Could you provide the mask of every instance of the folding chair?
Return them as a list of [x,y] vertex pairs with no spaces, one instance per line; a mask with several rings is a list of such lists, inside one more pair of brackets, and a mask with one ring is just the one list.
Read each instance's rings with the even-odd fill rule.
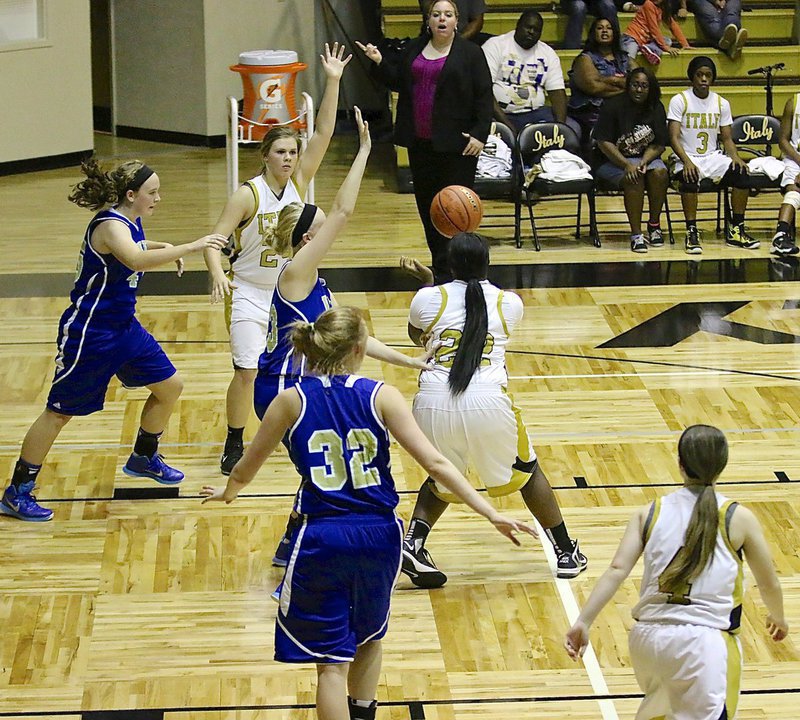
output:
[[[541,178],[537,176],[529,184],[520,183],[515,204],[515,217],[519,228],[522,202],[527,205],[535,249],[541,250],[533,208],[534,204],[557,199],[561,199],[565,196],[575,196],[577,200],[577,209],[575,217],[575,238],[579,239],[581,235],[581,220],[582,196],[586,194],[589,210],[589,236],[595,246],[599,248],[600,242],[596,225],[594,191],[594,178],[559,181]],[[530,124],[524,127],[517,137],[516,150],[522,175],[539,163],[547,152],[557,149],[563,149],[579,156],[580,148],[578,138],[570,127],[562,123],[547,122]],[[549,225],[549,227],[559,229],[572,227],[572,223],[568,225]],[[549,216],[555,219],[564,219],[572,215],[561,215]],[[516,240],[517,247],[521,247],[521,239],[518,233]]]
[[[496,121],[493,125],[492,134],[497,134],[512,151],[512,165],[510,173],[507,177],[494,178],[490,177],[475,177],[474,189],[483,200],[490,199],[508,200],[517,204],[517,189],[520,179],[520,170],[516,155],[514,151],[516,140],[514,133],[507,125]],[[520,231],[517,212],[514,212],[513,219],[515,242],[518,242]],[[500,227],[508,227],[509,223],[498,223],[490,225],[481,224],[483,228],[489,230]],[[484,214],[484,221],[505,217],[500,214]]]

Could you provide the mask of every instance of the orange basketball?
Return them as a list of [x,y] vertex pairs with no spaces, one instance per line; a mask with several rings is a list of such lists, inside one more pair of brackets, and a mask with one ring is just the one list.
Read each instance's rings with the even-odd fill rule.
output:
[[430,216],[434,226],[443,236],[450,238],[460,232],[473,232],[478,228],[481,222],[483,213],[480,197],[471,189],[460,185],[451,185],[438,192],[431,203]]

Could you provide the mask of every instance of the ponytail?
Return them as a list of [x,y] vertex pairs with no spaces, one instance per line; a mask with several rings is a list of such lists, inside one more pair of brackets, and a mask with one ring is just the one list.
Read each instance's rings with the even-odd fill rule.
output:
[[138,186],[132,189],[131,184],[135,180],[137,173],[146,166],[139,160],[127,161],[111,171],[105,173],[100,166],[96,157],[92,156],[83,162],[81,166],[81,172],[85,175],[86,179],[74,185],[68,199],[76,205],[96,211],[108,205],[117,204],[123,200],[128,189],[138,190]]
[[299,321],[292,324],[290,332],[290,341],[296,353],[305,357],[310,372],[319,375],[333,375],[346,373],[348,361],[360,341],[365,341],[368,335],[366,325],[360,310],[354,307],[338,306],[322,313],[314,323]]
[[725,436],[718,428],[706,425],[695,425],[686,429],[680,438],[678,448],[680,463],[687,477],[687,487],[701,487],[686,532],[683,545],[669,566],[660,577],[660,589],[665,592],[676,592],[680,586],[693,581],[705,568],[712,559],[719,528],[719,513],[714,484],[726,465],[728,458],[728,448]]
[[448,384],[452,395],[458,395],[464,392],[482,361],[488,328],[488,316],[483,288],[480,283],[488,276],[489,256],[488,243],[481,235],[474,233],[458,233],[452,239],[448,248],[448,259],[454,279],[466,282],[465,303],[465,323],[448,378]]

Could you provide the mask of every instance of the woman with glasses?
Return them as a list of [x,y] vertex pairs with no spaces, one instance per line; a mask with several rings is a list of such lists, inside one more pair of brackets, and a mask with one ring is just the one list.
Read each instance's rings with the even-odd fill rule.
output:
[[[663,247],[660,217],[668,186],[668,170],[660,158],[668,141],[666,115],[660,100],[661,91],[657,80],[650,70],[638,67],[628,74],[624,93],[607,101],[603,105],[594,130],[594,138],[606,160],[595,173],[596,177],[613,189],[622,189],[631,233],[630,245],[633,252],[644,253],[651,247]],[[647,193],[649,214],[646,236],[642,231],[642,217],[645,191]]]

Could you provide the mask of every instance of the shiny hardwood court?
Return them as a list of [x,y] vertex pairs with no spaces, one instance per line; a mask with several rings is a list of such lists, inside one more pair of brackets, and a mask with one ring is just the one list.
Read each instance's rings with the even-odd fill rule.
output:
[[[590,562],[588,571],[572,582],[555,580],[541,542],[529,539],[515,549],[483,521],[454,506],[433,531],[427,546],[450,580],[440,591],[419,591],[401,578],[385,643],[379,720],[633,719],[639,696],[628,655],[626,635],[640,575],[639,567],[600,617],[593,636],[596,663],[572,664],[562,647],[563,632],[611,558],[632,510],[677,487],[676,439],[687,424],[707,421],[727,431],[732,454],[720,490],[752,508],[764,524],[784,589],[791,630],[800,631],[800,275],[795,264],[770,261],[767,242],[757,251],[730,250],[708,232],[701,263],[687,260],[680,243],[641,257],[629,253],[626,234],[605,235],[602,249],[566,237],[545,239],[542,252],[514,248],[510,229],[491,230],[493,261],[506,286],[519,287],[527,310],[509,351],[510,390],[521,409],[544,469]],[[39,499],[55,511],[55,521],[37,526],[0,517],[0,717],[125,718],[180,720],[304,720],[313,718],[315,669],[272,662],[275,604],[268,598],[281,574],[269,564],[298,480],[283,449],[269,462],[233,506],[200,506],[200,486],[222,482],[217,463],[224,434],[224,396],[231,370],[222,308],[208,304],[200,258],[193,257],[186,277],[175,282],[162,270],[138,302],[142,322],[161,340],[187,385],[161,445],[165,456],[188,475],[178,491],[121,474],[146,394],[111,384],[103,413],[71,421],[58,440],[40,477]],[[61,170],[0,178],[4,256],[0,297],[0,475],[9,478],[25,431],[42,407],[49,388],[57,320],[63,310],[88,213],[65,202],[76,171]],[[412,196],[391,193],[387,147],[377,145],[353,221],[325,264],[338,301],[365,309],[374,336],[412,353],[404,328],[413,285],[392,272],[400,253],[425,256]],[[182,242],[208,232],[224,202],[224,152],[99,138],[98,151],[106,157],[143,157],[161,175],[163,202],[145,228],[151,238]],[[800,644],[795,633],[780,645],[768,640],[762,628],[765,610],[749,582],[742,636],[745,664],[739,719],[796,719],[800,687]],[[338,139],[317,180],[317,201],[327,208],[347,167],[354,139]],[[404,517],[408,517],[424,472],[396,448],[394,467]],[[397,384],[410,401],[417,383],[413,373],[367,360],[363,372]],[[527,516],[518,495],[500,503],[519,518]],[[778,195],[755,197],[754,206],[775,207]],[[499,201],[488,209],[509,212]],[[766,240],[772,219],[759,235]]]

